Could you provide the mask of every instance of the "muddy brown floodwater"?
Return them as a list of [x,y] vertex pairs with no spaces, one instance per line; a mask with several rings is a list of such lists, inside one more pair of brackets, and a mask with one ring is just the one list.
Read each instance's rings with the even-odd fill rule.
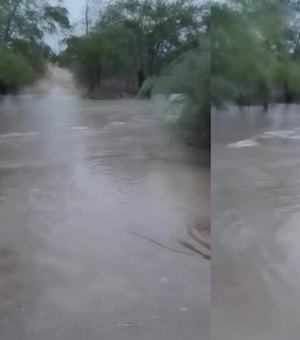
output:
[[294,105],[287,106],[279,105],[271,108],[267,114],[256,108],[250,108],[241,112],[233,109],[213,114],[212,177],[213,254],[212,263],[212,331],[214,340],[294,340],[299,338],[300,328],[299,318],[300,312],[300,245],[299,241],[300,231],[300,106]]
[[131,100],[101,101],[83,100],[66,87],[54,87],[49,91],[7,99],[0,105],[0,340],[7,340],[94,340],[154,340],[209,340],[210,262],[191,252],[187,255],[170,251],[132,233],[143,234],[169,247],[188,252],[176,239],[186,234],[186,227],[195,219],[208,216],[210,209],[210,171],[202,165],[202,160],[186,150],[175,141],[162,123],[161,115],[152,102]]

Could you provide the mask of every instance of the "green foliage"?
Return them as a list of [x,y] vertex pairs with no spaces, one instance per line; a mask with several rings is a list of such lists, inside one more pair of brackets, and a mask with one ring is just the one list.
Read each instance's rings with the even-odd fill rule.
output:
[[189,0],[178,0],[170,2],[159,0],[154,1],[150,0],[119,0],[111,2],[105,10],[100,18],[97,26],[103,29],[107,27],[111,28],[113,26],[118,27],[118,38],[125,34],[127,47],[123,42],[124,49],[123,53],[128,53],[133,60],[133,63],[140,68],[144,68],[147,74],[151,76],[158,73],[164,65],[172,60],[186,48],[191,44],[196,41],[202,24],[200,19],[201,7],[194,2]]
[[299,31],[295,1],[265,0],[233,0],[225,4],[213,4],[211,10],[213,23],[211,32],[212,48],[212,64],[211,68],[212,82],[212,101],[214,105],[224,101],[241,100],[250,103],[260,103],[266,105],[269,101],[279,100],[290,92],[299,97],[300,68],[295,56],[299,48]]
[[11,41],[10,45],[13,50],[17,53],[23,56],[23,57],[32,69],[36,75],[43,74],[45,70],[45,56],[47,53],[47,46],[40,45],[33,42],[29,42],[25,40],[20,39],[16,39],[16,40]]
[[118,52],[115,47],[114,42],[108,39],[104,35],[97,32],[91,32],[88,36],[78,37],[73,37],[68,40],[68,47],[65,53],[66,59],[72,63],[72,67],[79,82],[89,89],[89,93],[94,94],[99,89],[103,77],[113,71],[117,72],[120,66]]
[[[78,38],[72,38],[67,43],[68,47],[63,56],[64,61],[69,60],[81,82],[90,90],[99,89],[103,79],[115,77],[130,84],[135,83],[135,90],[137,90],[137,74],[141,70],[146,78],[159,74],[163,68],[182,53],[195,46],[202,26],[201,7],[190,0],[176,0],[171,2],[159,0],[114,0],[109,3],[99,15],[94,26],[89,28],[87,36]],[[94,80],[94,76],[101,67],[101,75]],[[74,51],[74,39],[77,41],[77,47]]]
[[152,94],[155,84],[155,78],[149,77],[151,78],[146,79],[143,84],[139,91],[137,96],[139,99],[150,98]]
[[5,43],[15,38],[19,38],[32,41],[41,41],[47,33],[54,33],[58,28],[69,29],[70,25],[68,17],[68,11],[63,7],[59,5],[54,6],[50,6],[47,1],[39,0],[0,0],[0,31],[2,35],[2,39]]
[[210,45],[208,39],[203,38],[199,47],[183,54],[172,63],[167,69],[164,75],[158,78],[155,83],[155,92],[169,94],[175,93],[182,94],[184,98],[180,99],[181,103],[174,102],[175,107],[181,104],[180,113],[175,121],[175,125],[184,136],[186,138],[193,143],[210,146],[210,102],[211,98],[210,89]]
[[51,50],[43,41],[44,35],[54,33],[60,30],[68,30],[70,27],[67,10],[60,5],[50,6],[47,1],[41,0],[0,0],[0,74],[5,81],[7,86],[14,91],[27,84],[32,82],[44,73],[46,66],[46,59],[50,58],[52,54]]
[[[187,99],[182,105],[183,109],[175,124],[184,135],[195,142],[204,142],[209,146],[210,132],[210,56],[208,38],[210,22],[210,14],[208,2],[201,2],[190,0],[176,0],[172,1],[154,0],[113,0],[102,11],[97,19],[90,20],[86,18],[87,35],[80,37],[73,37],[67,41],[67,49],[61,57],[64,63],[69,63],[80,81],[93,97],[103,93],[103,85],[107,79],[116,78],[120,81],[133,82],[136,93],[138,89],[138,75],[142,72],[146,79],[138,94],[139,98],[149,98],[152,92],[175,93],[183,93]],[[90,26],[91,21],[97,22],[94,26]]]
[[1,78],[8,86],[10,91],[14,92],[17,91],[20,86],[24,86],[31,80],[33,75],[33,71],[25,58],[21,54],[14,50],[5,46],[0,45],[0,56],[1,54],[0,63],[0,74]]
[[57,5],[58,6],[53,6],[46,5],[43,9],[44,13],[43,14],[43,18],[46,22],[48,26],[47,29],[48,32],[53,33],[60,27],[61,29],[68,30],[71,28],[70,23],[68,16],[68,10],[64,7]]

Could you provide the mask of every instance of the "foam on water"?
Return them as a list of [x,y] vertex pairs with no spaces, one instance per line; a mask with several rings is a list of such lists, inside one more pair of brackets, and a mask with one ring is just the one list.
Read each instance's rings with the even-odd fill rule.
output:
[[74,126],[70,127],[70,130],[88,130],[88,127],[82,126]]
[[266,131],[258,137],[263,138],[290,138],[293,134],[294,136],[294,131],[292,130],[276,130],[272,131]]
[[251,147],[255,147],[259,145],[259,144],[256,140],[252,139],[245,139],[247,140],[243,140],[233,143],[231,143],[226,146],[229,148],[240,148]]
[[38,135],[41,133],[37,131],[32,131],[30,132],[12,132],[0,135],[0,139],[8,139],[20,137],[28,137]]
[[258,135],[256,135],[248,139],[238,141],[227,145],[228,148],[238,148],[255,147],[260,145],[261,144],[257,141],[261,139],[263,140],[266,139],[279,139],[296,140],[300,140],[299,128],[295,128],[297,129],[287,130],[273,130],[265,131],[262,133]]

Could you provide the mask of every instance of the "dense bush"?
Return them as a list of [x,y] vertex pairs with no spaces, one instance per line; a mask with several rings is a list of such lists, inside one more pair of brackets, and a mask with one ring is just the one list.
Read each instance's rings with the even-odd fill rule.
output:
[[99,13],[97,18],[94,18],[94,24],[87,27],[86,36],[74,37],[67,40],[67,49],[61,56],[64,63],[69,62],[78,79],[87,90],[93,94],[95,91],[101,93],[105,79],[117,78],[125,82],[132,89],[133,80],[136,94],[144,79],[159,75],[162,70],[182,53],[194,46],[200,31],[202,23],[201,18],[201,7],[193,0],[176,0],[171,2],[156,0],[113,0],[100,12],[98,8],[93,10],[94,13]]
[[163,75],[156,80],[154,88],[154,92],[159,93],[164,93],[168,94],[177,93],[183,95],[179,103],[175,101],[175,109],[180,104],[181,109],[174,123],[179,130],[190,143],[200,144],[206,146],[210,146],[210,102],[211,98],[210,91],[210,50],[209,43],[203,38],[201,47],[187,52],[182,55],[171,64]]
[[67,10],[61,6],[59,0],[55,6],[50,6],[46,1],[26,0],[10,1],[12,0],[0,0],[0,73],[1,81],[9,92],[15,92],[24,86],[30,84],[38,78],[43,75],[46,69],[46,65],[51,55],[51,50],[44,42],[45,34],[52,34],[62,30],[68,30],[70,27]]
[[33,78],[34,72],[27,60],[18,52],[13,49],[9,48],[6,46],[0,45],[0,56],[1,54],[0,63],[0,77],[8,87],[9,92],[15,92],[21,87],[25,85],[30,82]]
[[261,104],[267,109],[269,102],[278,101],[288,102],[294,100],[300,99],[300,69],[298,56],[300,37],[299,33],[300,29],[298,20],[299,10],[298,1],[262,0],[232,0],[225,3],[218,3],[212,4],[211,12],[212,18],[212,29],[211,33],[212,47],[212,66],[211,70],[212,82],[212,103],[218,105],[227,101],[234,101],[240,105]]

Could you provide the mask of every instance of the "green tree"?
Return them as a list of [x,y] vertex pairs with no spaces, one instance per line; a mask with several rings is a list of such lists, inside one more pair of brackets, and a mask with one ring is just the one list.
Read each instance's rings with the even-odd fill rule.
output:
[[117,0],[109,5],[103,12],[97,25],[98,29],[109,29],[114,27],[116,35],[123,40],[122,44],[123,52],[128,54],[136,68],[144,70],[145,74],[149,76],[159,73],[163,65],[171,61],[177,56],[196,42],[202,25],[201,20],[201,6],[190,0],[177,0],[170,2],[159,0]]
[[296,1],[264,0],[233,0],[224,5],[216,3],[212,5],[212,97],[214,105],[226,101],[235,100],[239,103],[260,103],[267,107],[269,101],[288,100],[295,96],[299,96],[300,71],[296,56],[299,43],[299,26],[297,18]]
[[[184,52],[197,45],[198,38],[202,27],[202,7],[191,0],[177,0],[170,2],[159,0],[115,0],[102,9],[94,12],[99,13],[96,24],[88,29],[85,36],[74,39],[81,45],[77,55],[72,46],[73,39],[68,40],[68,50],[64,54],[65,60],[68,54],[70,59],[77,62],[79,79],[91,77],[90,82],[85,79],[84,84],[89,83],[94,90],[94,82],[90,68],[98,69],[101,62],[102,77],[115,77],[125,79],[131,82],[135,80],[136,85],[148,77],[159,74],[163,68]],[[88,60],[96,65],[83,65]],[[83,77],[82,72],[85,68],[87,77]],[[87,55],[93,53],[93,58],[88,58]],[[86,49],[86,57],[83,56]],[[94,41],[94,45],[89,41]]]
[[7,42],[15,38],[20,38],[30,40],[41,41],[46,33],[54,33],[57,28],[69,29],[70,25],[68,17],[68,11],[60,5],[52,6],[46,1],[42,0],[0,0],[0,34],[2,41]]
[[0,56],[1,54],[0,63],[0,73],[1,81],[7,84],[7,88],[9,92],[16,92],[20,86],[23,86],[30,82],[33,76],[33,71],[26,59],[18,52],[14,51],[6,46],[0,42]]
[[72,67],[80,83],[87,87],[90,94],[95,94],[100,87],[103,77],[111,70],[117,71],[118,65],[118,53],[113,42],[96,32],[93,32],[87,36],[70,38],[67,42],[68,46],[65,55],[67,62],[72,63]]
[[200,39],[199,47],[188,51],[179,56],[176,60],[167,67],[163,75],[156,79],[154,85],[154,92],[159,93],[169,94],[176,93],[184,96],[174,103],[171,109],[177,112],[179,107],[179,112],[174,122],[175,126],[185,139],[191,143],[209,147],[210,145],[210,108],[211,104],[210,63],[211,58],[210,51],[210,42],[209,37],[205,36]]
[[184,94],[183,109],[178,118],[175,125],[190,142],[209,146],[210,142],[210,49],[209,45],[210,15],[209,3],[186,0],[165,1],[161,0],[114,0],[100,11],[94,11],[100,13],[95,25],[91,27],[88,19],[88,28],[85,35],[80,37],[73,37],[67,41],[67,49],[61,57],[65,63],[71,64],[75,73],[82,84],[89,90],[90,94],[97,92],[103,93],[103,86],[109,80],[116,78],[120,81],[126,79],[135,80],[135,91],[140,80],[148,78],[141,90],[140,95],[148,86],[149,94],[153,91],[168,94],[178,92]]
[[59,2],[53,6],[46,1],[42,0],[0,0],[0,40],[1,48],[0,77],[5,80],[7,86],[15,91],[20,87],[35,80],[39,76],[43,74],[46,68],[46,59],[50,57],[51,53],[51,49],[44,43],[44,38],[46,34],[52,34],[60,30],[70,30],[70,25],[68,17],[68,12]]

